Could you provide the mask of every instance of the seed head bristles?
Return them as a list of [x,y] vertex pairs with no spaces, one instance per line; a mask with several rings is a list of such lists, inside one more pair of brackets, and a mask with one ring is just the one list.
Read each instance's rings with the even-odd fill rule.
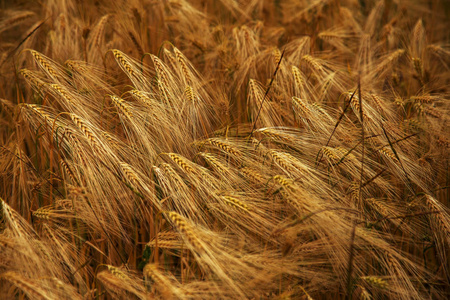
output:
[[157,166],[153,166],[152,169],[153,173],[157,178],[158,187],[159,185],[163,191],[166,191],[170,185],[168,177],[168,175],[163,172],[161,168]]
[[145,92],[134,89],[132,90],[130,90],[129,93],[136,99],[140,101],[146,105],[149,106],[152,104],[150,99],[145,93]]
[[386,71],[386,69],[396,61],[405,53],[405,49],[399,49],[389,54],[383,58],[382,58],[380,62],[376,64],[376,66],[373,70],[374,75],[380,75]]
[[295,192],[295,185],[293,180],[285,177],[286,176],[280,175],[275,175],[273,178],[276,182],[282,186],[286,191],[291,192]]
[[121,68],[129,74],[130,78],[132,78],[134,74],[134,71],[131,65],[127,60],[125,55],[120,51],[116,49],[113,49],[112,51],[114,56],[121,67]]
[[72,104],[74,104],[74,100],[67,90],[62,87],[61,85],[57,84],[50,84],[50,86],[53,90],[57,92],[58,96],[59,95],[69,103]]
[[169,75],[167,68],[163,62],[156,56],[155,55],[151,55],[151,58],[154,64],[155,68],[156,71],[161,82],[167,87],[169,86],[169,78],[168,73]]
[[0,104],[1,108],[7,112],[10,116],[14,116],[14,105],[11,101],[4,99],[0,98]]
[[110,144],[111,145],[115,147],[113,148],[119,148],[121,147],[119,142],[118,142],[114,136],[109,133],[105,131],[101,131],[101,135],[105,137],[106,139]]
[[250,168],[246,167],[242,168],[241,167],[240,171],[245,177],[254,183],[259,184],[261,184],[267,181],[267,179],[262,175],[258,172]]
[[435,118],[441,118],[442,116],[442,112],[434,107],[430,106],[429,106],[425,108],[424,109],[425,114],[429,115]]
[[382,278],[375,276],[365,276],[360,278],[371,285],[371,286],[382,289],[386,289],[388,287],[388,283]]
[[187,159],[175,153],[166,153],[175,163],[187,173],[190,174],[194,173],[194,169],[191,166],[191,162]]
[[178,174],[172,167],[171,165],[166,163],[162,163],[161,166],[169,179],[175,183],[181,185],[179,184],[184,184],[183,180],[182,179]]
[[274,48],[274,50],[272,52],[273,57],[274,61],[274,65],[276,66],[280,63],[281,59],[281,55],[282,55],[281,51],[278,48]]
[[164,49],[164,55],[168,58],[170,65],[173,70],[175,70],[179,69],[179,64],[176,57],[175,56],[172,52],[165,48]]
[[390,252],[386,251],[385,250],[384,256],[385,254],[385,259],[389,267],[389,271],[394,274],[395,274],[396,277],[401,277],[404,271],[397,258],[394,257]]
[[78,180],[76,179],[74,174],[71,169],[67,163],[63,158],[62,160],[61,158],[60,163],[61,166],[70,178],[73,184],[77,184],[78,182]]
[[415,104],[414,102],[414,106],[413,104],[415,110],[417,111],[418,115],[423,115],[424,113],[424,108],[421,102],[416,102]]
[[189,69],[186,62],[186,58],[184,56],[178,49],[174,47],[173,51],[174,51],[176,57],[179,64],[180,64],[185,81],[187,86],[192,86],[192,81],[191,77],[192,77]]
[[31,71],[27,69],[21,69],[19,73],[24,77],[28,84],[38,92],[41,93],[46,89],[44,87],[46,83],[39,78]]
[[[350,105],[358,119],[360,119],[360,101],[358,96],[356,95],[355,94],[350,102]],[[366,114],[365,110],[362,112],[364,121],[371,121],[371,118]],[[365,108],[365,105],[363,105],[363,108]],[[349,94],[350,96],[350,93]]]
[[342,147],[334,147],[335,153],[340,154],[340,160],[344,160],[342,159],[347,158],[348,160],[352,160],[356,157],[346,149]]
[[82,131],[94,148],[99,149],[99,145],[96,138],[94,134],[88,127],[84,120],[74,114],[70,114],[71,118],[78,128]]
[[292,141],[291,136],[282,130],[275,128],[270,127],[268,128],[262,128],[254,131],[256,132],[260,132],[265,136],[275,141],[281,141],[285,143],[290,144]]
[[134,188],[138,188],[140,186],[139,179],[138,175],[135,172],[130,165],[124,162],[120,162],[120,166],[123,171],[125,174],[128,181]]
[[228,196],[220,196],[220,200],[221,199],[228,205],[235,208],[242,210],[246,212],[249,212],[250,209],[249,209],[248,205],[247,205],[240,200],[234,197]]
[[71,129],[67,128],[65,128],[64,133],[66,135],[76,144],[76,147],[80,148],[81,146],[76,135]]
[[[290,171],[292,168],[292,159],[296,159],[287,153],[278,151],[276,150],[269,150],[268,153],[273,160],[281,167],[287,171]],[[289,161],[290,159],[291,161],[291,162]]]
[[421,95],[423,96],[414,96],[410,98],[412,102],[430,103],[438,101],[442,99],[441,97],[437,96],[425,95]]
[[79,73],[89,72],[88,71],[88,70],[81,62],[72,60],[67,60],[65,63],[65,64],[70,70],[75,71]]
[[321,149],[321,150],[326,157],[333,163],[337,162],[339,159],[338,155],[335,154],[334,148],[330,147],[326,146],[328,147],[323,146]]
[[261,105],[263,100],[263,97],[259,90],[256,82],[254,79],[250,79],[249,82],[249,97],[256,100],[256,105]]
[[372,300],[372,296],[367,289],[360,285],[357,285],[356,288],[356,290],[359,290],[359,299],[362,300]]
[[41,219],[49,220],[50,218],[51,212],[53,211],[52,207],[41,207],[34,211],[32,212],[33,216],[34,216]]
[[153,55],[150,55],[155,67],[158,77],[158,86],[164,97],[165,97],[166,101],[170,100],[168,88],[171,86],[169,82],[171,79],[170,73],[169,71],[163,62],[157,57]]
[[76,153],[79,160],[79,161],[83,163],[83,165],[86,165],[86,159],[83,154],[81,150],[82,149],[83,149],[78,139],[74,133],[71,129],[66,128],[64,132],[64,134],[68,136],[69,137],[71,142],[73,143],[75,147],[74,152]]
[[55,203],[55,207],[57,207],[64,210],[69,211],[70,211],[74,210],[73,203],[72,201],[67,199],[62,199],[64,200],[57,200]]
[[158,269],[158,265],[154,264],[148,264],[144,267],[143,271],[143,275],[148,279],[152,279],[156,284],[164,286],[162,283],[164,283],[164,280],[163,280],[159,270]]
[[3,16],[4,18],[2,22],[0,22],[0,33],[10,28],[19,24],[25,20],[29,19],[35,15],[35,13],[31,11],[16,11],[18,12],[14,12],[11,16],[5,17],[8,15],[4,14]]
[[43,108],[35,104],[25,104],[26,109],[27,108],[38,116],[49,124],[52,124],[53,122],[53,118],[42,109]]
[[398,160],[395,155],[392,151],[392,150],[387,147],[384,147],[378,150],[378,151],[381,155],[390,159],[394,161],[394,162],[398,162]]
[[156,246],[161,249],[177,249],[177,250],[185,248],[185,246],[183,242],[182,241],[170,240],[160,240],[158,237],[158,241],[153,240],[146,244],[147,247],[151,248],[155,248]]
[[293,106],[297,111],[303,113],[301,114],[306,114],[307,116],[310,114],[310,110],[307,105],[307,104],[304,103],[300,98],[293,96],[292,99]]
[[371,97],[376,105],[378,112],[382,113],[386,110],[384,109],[383,108],[382,99],[377,95],[375,94],[370,94]]
[[359,198],[360,184],[358,180],[353,180],[349,187],[351,198],[352,203],[357,203],[359,202]]
[[[184,293],[178,286],[178,282],[173,278],[169,277],[170,273],[166,275],[159,268],[157,264],[147,264],[143,270],[143,274],[146,281],[147,281],[145,285],[149,288],[151,283],[152,280],[156,288],[160,293],[161,299],[187,299],[188,297]],[[148,298],[148,292],[146,296]]]
[[296,87],[300,90],[300,96],[302,97],[306,97],[306,92],[305,88],[306,86],[306,82],[304,76],[304,75],[296,66],[292,66],[292,74],[293,74]]
[[425,29],[423,25],[422,19],[419,19],[415,26],[414,27],[412,34],[412,39],[411,43],[412,49],[412,54],[417,57],[418,57],[422,54],[423,48],[426,44],[426,40]]
[[97,48],[99,48],[102,41],[103,35],[105,28],[105,26],[107,22],[110,15],[108,14],[107,14],[100,18],[100,19],[97,23],[89,36],[93,43],[91,44]]
[[342,39],[351,37],[351,35],[347,34],[346,33],[344,28],[333,28],[333,29],[320,32],[318,35],[321,39],[328,40],[338,39]]
[[323,116],[327,116],[328,118],[328,115],[320,103],[316,102],[312,103],[310,107],[316,112],[317,112],[321,115]]
[[295,66],[292,66],[292,71],[294,78],[295,84],[296,84],[298,88],[302,88],[305,84],[305,82],[302,77],[301,71]]
[[297,211],[302,211],[304,210],[304,206],[300,204],[297,200],[298,194],[297,188],[294,181],[293,180],[281,175],[275,175],[273,178],[282,188],[281,194],[288,204],[297,209]]
[[191,104],[195,104],[196,102],[195,92],[191,86],[186,86],[185,90],[185,94],[186,98],[189,102]]
[[268,149],[262,143],[262,139],[261,141],[253,137],[250,140],[252,146],[254,150],[255,150],[259,153],[258,154],[262,156],[266,154],[267,150]]
[[[123,272],[118,268],[112,266],[106,265],[108,269],[97,273],[96,280],[102,283],[103,288],[110,294],[112,298],[133,298],[142,299],[146,298],[146,293],[145,288],[141,282],[137,282],[138,278],[132,274]],[[121,272],[122,274],[118,273]]]
[[[248,94],[248,99],[251,101],[256,101],[255,109],[257,107],[257,112],[254,118],[251,132],[250,133],[250,137],[252,137],[253,133],[256,128],[257,122],[261,115],[263,124],[267,124],[264,126],[276,126],[279,120],[276,116],[280,114],[269,110],[274,108],[269,105],[264,105],[267,97],[270,91],[279,69],[286,50],[286,47],[282,52],[279,63],[277,64],[274,72],[263,95],[262,89],[257,89],[252,79],[249,83],[250,91]],[[264,112],[262,113],[263,108],[264,108]],[[268,119],[265,122],[264,119]]]
[[[391,212],[382,200],[373,198],[368,198],[364,200],[367,203],[373,208],[381,214],[379,215],[388,216],[392,213]],[[359,186],[358,187],[359,189]]]
[[112,290],[112,293],[121,291],[124,287],[122,286],[122,282],[123,280],[116,277],[116,276],[112,275],[112,273],[107,271],[102,271],[97,273],[96,278],[97,280],[101,282],[104,288],[108,291]]
[[405,103],[401,97],[396,97],[394,100],[394,104],[398,106],[398,107],[402,107],[403,108]]
[[421,123],[416,119],[407,119],[403,121],[403,126],[406,127],[405,129],[413,130],[418,131],[423,129]]
[[57,81],[58,79],[58,75],[54,68],[51,66],[50,59],[38,52],[34,50],[30,50],[31,53],[35,59],[35,60],[38,64],[53,80]]
[[319,97],[317,97],[316,103],[318,104],[324,101],[329,93],[331,89],[335,84],[337,76],[337,72],[332,72],[324,77],[320,86],[320,88],[318,92],[319,93]]
[[0,215],[7,225],[11,230],[15,236],[22,237],[22,238],[29,237],[30,235],[34,236],[35,235],[34,231],[31,227],[27,221],[26,221],[0,197]]
[[177,229],[184,239],[188,240],[187,241],[193,248],[198,254],[200,254],[204,252],[204,248],[202,244],[196,235],[193,228],[186,221],[182,216],[177,213],[172,211],[167,213],[168,216]]
[[44,300],[48,299],[52,299],[54,298],[49,296],[41,287],[25,277],[24,275],[15,272],[9,271],[0,274],[0,278],[8,281],[13,284],[23,292],[31,299],[40,299]]
[[441,59],[442,62],[445,62],[450,56],[450,51],[446,49],[445,49],[440,45],[428,45],[427,48],[430,52],[436,56]]
[[130,105],[126,103],[126,101],[114,95],[110,95],[110,97],[115,105],[118,107],[120,111],[130,119],[134,118],[133,117],[133,114],[132,114]]
[[426,198],[426,203],[428,207],[431,211],[438,211],[439,213],[433,216],[438,226],[438,227],[441,231],[447,238],[447,242],[449,242],[450,244],[450,216],[448,212],[446,210],[445,206],[440,203],[433,197],[429,195],[426,195],[425,200]]
[[120,269],[111,265],[105,265],[112,274],[120,279],[124,280],[128,279],[128,276]]
[[324,68],[317,58],[315,58],[310,55],[305,55],[302,57],[302,61],[306,62],[312,69],[315,72],[319,75],[323,75],[324,69]]
[[416,72],[419,77],[420,80],[423,85],[423,69],[422,60],[420,58],[414,57],[413,56],[412,61],[413,65]]
[[[58,200],[54,205],[50,205],[41,207],[34,211],[33,212],[33,216],[42,219],[47,220],[59,218],[57,219],[71,219],[75,218],[71,200]],[[50,235],[54,235],[50,232],[49,233]]]
[[197,153],[206,160],[220,175],[225,175],[225,177],[228,173],[227,169],[214,155],[207,153],[203,152]]
[[133,43],[138,51],[139,55],[142,57],[144,54],[144,52],[142,48],[135,35],[132,31],[128,31],[128,34]]
[[162,97],[166,102],[166,103],[170,102],[169,92],[165,84],[158,78],[157,81],[157,85],[160,92],[162,96]]
[[221,149],[227,153],[231,154],[237,157],[239,157],[241,156],[241,152],[233,146],[229,144],[229,143],[217,138],[210,138],[212,139],[208,139],[207,142],[212,145]]
[[157,238],[156,237],[146,244],[146,246],[152,248],[156,247],[156,243],[158,247],[158,248],[167,249],[179,249],[183,248],[184,245],[182,240],[180,239],[180,235],[177,233],[172,231],[169,231],[165,232],[159,232]]

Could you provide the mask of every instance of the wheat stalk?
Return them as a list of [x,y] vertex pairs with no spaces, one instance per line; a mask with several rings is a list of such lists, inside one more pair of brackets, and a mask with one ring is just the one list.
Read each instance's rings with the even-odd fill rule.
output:
[[116,60],[124,71],[126,71],[130,77],[131,79],[134,75],[134,70],[132,66],[128,61],[125,55],[120,51],[116,49],[113,49],[112,51],[114,56]]
[[194,168],[191,166],[192,164],[189,160],[185,158],[178,154],[174,153],[166,153],[177,165],[187,173],[189,174],[194,173]]
[[177,213],[172,211],[172,212],[167,213],[168,216],[183,238],[192,246],[195,251],[199,254],[203,253],[205,250],[202,243],[201,242],[195,233],[193,228],[186,221],[182,216]]
[[133,119],[133,113],[132,113],[130,105],[124,100],[114,95],[111,95],[110,97],[113,102],[123,114],[127,116],[129,119]]
[[99,144],[97,139],[94,133],[90,130],[88,126],[82,118],[74,114],[70,114],[72,120],[75,124],[83,133],[95,149],[99,149]]
[[27,69],[21,69],[19,72],[25,79],[29,85],[31,85],[36,91],[41,92],[44,90],[45,82],[43,81],[39,78],[31,71]]
[[220,199],[221,199],[228,205],[235,208],[248,212],[250,211],[249,207],[243,202],[237,198],[236,197],[226,196],[221,196]]
[[31,299],[57,299],[46,293],[41,287],[25,277],[15,272],[10,271],[0,274],[0,279],[3,279],[9,281],[26,294]]
[[54,80],[58,80],[58,75],[55,69],[51,66],[52,64],[48,58],[40,53],[34,50],[30,50],[31,53],[35,60],[42,69]]
[[247,178],[251,181],[257,184],[261,184],[267,181],[265,177],[257,171],[250,168],[245,167],[238,170]]
[[388,288],[389,285],[388,284],[383,278],[375,276],[365,276],[360,278],[365,281],[371,285],[372,286],[377,288],[384,289]]
[[186,61],[186,59],[179,49],[178,49],[174,47],[173,51],[174,51],[176,58],[181,67],[184,77],[187,86],[192,86],[192,77]]

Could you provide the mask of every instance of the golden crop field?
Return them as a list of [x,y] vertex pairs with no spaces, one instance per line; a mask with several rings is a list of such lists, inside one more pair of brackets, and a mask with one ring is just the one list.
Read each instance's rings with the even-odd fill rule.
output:
[[391,299],[450,299],[450,120],[450,1],[444,0],[209,0],[0,0],[0,299]]

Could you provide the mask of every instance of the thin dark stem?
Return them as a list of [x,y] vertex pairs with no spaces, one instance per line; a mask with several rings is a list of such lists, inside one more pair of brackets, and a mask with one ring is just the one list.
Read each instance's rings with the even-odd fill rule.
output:
[[390,139],[382,123],[380,122],[383,132],[385,136],[388,141],[390,147],[398,161],[406,177],[408,184],[408,185],[411,190],[415,195],[415,191],[414,189],[411,181],[409,177],[397,152],[393,146],[393,144]]
[[262,108],[263,105],[271,88],[272,85],[278,71],[283,58],[285,53],[285,49],[284,49],[281,56],[273,75],[269,84],[267,88],[260,106],[251,131],[250,136],[251,137],[256,127],[256,123],[260,115]]
[[[355,90],[352,94],[349,100],[345,105],[343,111],[339,117],[327,142],[325,146],[326,147],[328,146],[336,130],[344,116],[357,90]],[[316,158],[316,163],[317,163],[321,160],[322,156],[319,157],[321,158],[317,158],[322,152],[323,151],[319,151]],[[345,103],[345,100],[344,101]]]
[[357,223],[355,222],[352,229],[350,241],[350,247],[349,252],[350,252],[349,256],[347,278],[347,284],[346,282],[347,292],[346,299],[352,299],[351,288],[351,281],[353,269],[354,251],[354,243],[356,232]]
[[361,204],[362,198],[362,186],[364,171],[364,167],[365,149],[364,138],[365,140],[364,123],[364,116],[363,111],[362,100],[361,85],[360,78],[359,76],[358,83],[358,87],[359,103],[360,109],[359,109],[361,125],[361,135],[362,151],[361,162],[360,177],[359,196],[359,200]]

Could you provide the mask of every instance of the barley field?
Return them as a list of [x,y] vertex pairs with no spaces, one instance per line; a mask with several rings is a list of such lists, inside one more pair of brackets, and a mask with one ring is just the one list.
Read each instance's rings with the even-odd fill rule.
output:
[[446,0],[132,0],[66,0],[0,1],[0,299],[450,299],[450,122],[450,2]]

